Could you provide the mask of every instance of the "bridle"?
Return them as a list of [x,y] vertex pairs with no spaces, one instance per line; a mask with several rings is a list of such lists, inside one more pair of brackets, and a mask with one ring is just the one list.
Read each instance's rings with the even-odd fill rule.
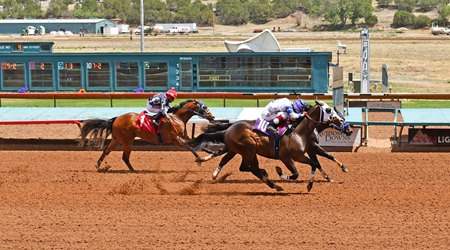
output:
[[324,117],[323,118],[323,113],[325,112],[327,112],[322,109],[322,106],[319,106],[320,112],[320,116],[318,121],[314,120],[307,112],[305,115],[305,117],[309,120],[315,123],[316,124],[327,124],[331,123],[334,118],[330,116],[330,119],[326,121],[323,121]]
[[[209,109],[204,103],[194,100],[195,104],[196,102],[196,107],[197,107],[199,111],[194,110],[194,109],[182,107],[179,108],[186,110],[193,112],[196,115],[205,119],[209,120],[207,116],[207,112]],[[207,108],[204,108],[205,107]],[[213,117],[212,118],[213,120]]]

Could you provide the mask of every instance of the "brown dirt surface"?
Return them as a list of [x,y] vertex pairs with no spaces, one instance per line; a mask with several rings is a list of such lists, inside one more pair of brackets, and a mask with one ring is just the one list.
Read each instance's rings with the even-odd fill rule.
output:
[[[121,160],[121,152],[115,150],[105,159],[104,166],[112,166],[108,173],[97,173],[94,166],[101,151],[0,151],[0,249],[199,249],[307,249],[318,248],[347,249],[447,249],[450,244],[448,233],[450,229],[450,196],[449,153],[392,153],[388,147],[373,147],[369,145],[362,151],[333,153],[350,168],[350,173],[343,173],[332,161],[320,159],[323,167],[337,182],[327,183],[318,172],[312,191],[307,193],[306,184],[310,171],[309,167],[297,164],[301,175],[298,182],[279,181],[274,167],[283,165],[278,161],[260,158],[260,165],[268,171],[269,176],[286,190],[282,192],[273,191],[249,173],[238,172],[240,157],[236,157],[221,173],[224,180],[212,183],[211,174],[220,159],[214,159],[198,167],[194,162],[194,158],[189,152],[132,152],[131,161],[137,171],[131,174]],[[65,132],[65,138],[77,135],[75,125],[41,125],[33,127],[21,126],[1,126],[1,137],[11,138],[26,134],[32,138],[56,138]],[[369,130],[374,140],[387,140],[392,134],[391,127]]]

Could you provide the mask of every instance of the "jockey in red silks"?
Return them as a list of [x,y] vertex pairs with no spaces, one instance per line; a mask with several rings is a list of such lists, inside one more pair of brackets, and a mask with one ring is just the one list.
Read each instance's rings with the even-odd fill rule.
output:
[[170,103],[174,101],[177,97],[177,93],[173,87],[172,88],[165,92],[158,93],[156,94],[152,97],[148,99],[147,106],[147,110],[146,115],[151,116],[152,116],[152,123],[154,124],[156,131],[159,125],[158,121],[161,117],[162,116],[168,117],[167,111],[170,109]]
[[303,113],[307,105],[306,101],[302,99],[299,99],[293,102],[286,98],[279,98],[281,99],[276,99],[267,104],[262,113],[261,116],[263,119],[269,122],[269,124],[267,127],[267,131],[271,132],[276,135],[278,134],[278,126],[284,123],[288,123],[303,118]]

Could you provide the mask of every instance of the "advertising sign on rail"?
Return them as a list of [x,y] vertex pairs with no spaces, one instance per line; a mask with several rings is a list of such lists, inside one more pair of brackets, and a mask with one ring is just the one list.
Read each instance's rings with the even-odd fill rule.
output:
[[360,146],[361,142],[361,128],[359,127],[352,127],[353,132],[352,135],[348,136],[334,129],[329,128],[323,131],[319,134],[319,145],[324,146],[328,146],[351,147],[355,147]]
[[408,133],[408,143],[411,145],[423,145],[444,146],[450,146],[450,130],[448,129],[421,129],[409,128]]

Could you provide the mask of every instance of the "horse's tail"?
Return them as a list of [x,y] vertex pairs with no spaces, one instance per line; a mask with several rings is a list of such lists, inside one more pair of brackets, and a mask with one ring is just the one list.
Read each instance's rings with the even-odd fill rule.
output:
[[91,146],[103,148],[108,137],[112,132],[112,126],[117,117],[106,120],[100,119],[94,119],[84,120],[80,122],[81,124],[80,131],[81,129],[80,135],[81,139],[79,145],[80,147]]
[[210,133],[203,133],[198,136],[190,141],[189,143],[193,148],[197,148],[203,144],[212,143],[224,143],[224,139],[226,130],[221,130],[223,131],[219,131]]
[[225,123],[217,122],[219,123],[215,123],[209,124],[204,128],[202,129],[204,133],[212,133],[214,132],[223,131],[227,129],[234,124],[232,123]]

